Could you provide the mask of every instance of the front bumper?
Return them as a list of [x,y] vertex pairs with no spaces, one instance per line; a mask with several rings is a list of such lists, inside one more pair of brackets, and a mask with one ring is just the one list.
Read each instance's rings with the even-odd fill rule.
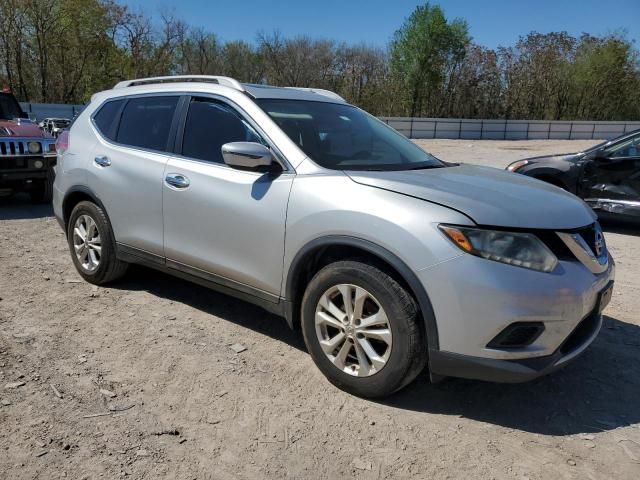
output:
[[[464,254],[417,273],[430,297],[436,319],[438,334],[438,349],[429,351],[430,371],[437,376],[452,376],[493,381],[510,382],[526,381],[545,374],[561,367],[584,351],[597,336],[602,322],[597,306],[599,294],[615,277],[615,264],[610,256],[607,271],[599,274],[591,273],[581,262],[562,260],[553,273],[544,273],[490,261]],[[521,323],[544,324],[543,332],[529,343],[515,348],[494,348],[491,341],[511,325]]]
[[602,326],[602,315],[594,312],[579,324],[561,346],[552,354],[548,356],[517,360],[506,360],[476,357],[441,351],[431,351],[429,356],[431,374],[445,377],[447,376],[506,383],[517,383],[529,381],[548,374],[561,368],[585,351],[590,344],[595,340]]
[[[0,157],[0,186],[9,187],[18,187],[33,180],[43,180],[48,178],[52,173],[52,169],[56,164],[56,157],[47,155],[46,156]],[[42,166],[38,166],[41,162]]]

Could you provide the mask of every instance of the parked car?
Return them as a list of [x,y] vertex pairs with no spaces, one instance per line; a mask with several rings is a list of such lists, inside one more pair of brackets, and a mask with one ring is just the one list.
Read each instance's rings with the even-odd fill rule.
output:
[[69,128],[71,124],[71,120],[62,118],[45,118],[40,124],[41,128],[46,132],[52,136],[56,137],[64,130]]
[[13,95],[7,92],[0,92],[0,193],[9,194],[19,191],[28,191],[33,201],[46,203],[51,202],[53,181],[55,176],[54,168],[56,163],[55,140],[39,128],[29,118]]
[[599,144],[582,152],[529,158],[511,163],[506,170],[537,178],[560,187],[584,199],[601,217],[640,221],[640,130],[636,130]]
[[71,257],[81,277],[98,286],[122,277],[129,263],[142,264],[245,299],[285,318],[291,327],[300,326],[309,352],[322,373],[337,386],[360,396],[385,396],[410,383],[427,364],[433,380],[448,376],[508,382],[526,381],[560,368],[587,348],[600,331],[603,310],[611,296],[615,268],[593,211],[575,196],[538,181],[496,169],[444,163],[381,122],[329,91],[243,84],[226,77],[163,77],[122,82],[111,90],[98,93],[70,129],[59,137],[59,171],[54,186],[54,213],[67,235]]

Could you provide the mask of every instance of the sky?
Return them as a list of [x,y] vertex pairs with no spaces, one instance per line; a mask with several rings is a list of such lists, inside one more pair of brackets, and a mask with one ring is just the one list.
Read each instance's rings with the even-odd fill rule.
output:
[[[217,34],[223,40],[242,40],[254,42],[258,31],[269,33],[277,30],[286,36],[308,35],[314,38],[327,38],[352,44],[359,43],[382,47],[386,46],[395,31],[420,2],[404,0],[326,0],[309,2],[302,0],[182,0],[178,2],[162,0],[119,0],[124,4],[157,17],[163,9],[173,12],[190,25],[202,27]],[[514,45],[519,36],[534,30],[543,33],[554,31],[566,31],[578,37],[584,31],[598,36],[625,29],[629,38],[640,42],[640,0],[439,0],[440,4],[448,18],[460,17],[467,20],[474,42],[492,48],[502,45]]]

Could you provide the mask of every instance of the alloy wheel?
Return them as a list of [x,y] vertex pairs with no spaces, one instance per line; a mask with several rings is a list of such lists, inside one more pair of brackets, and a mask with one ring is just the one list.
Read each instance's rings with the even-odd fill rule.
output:
[[89,272],[93,272],[99,267],[101,258],[101,238],[95,221],[88,215],[80,215],[75,222],[73,233],[73,245],[76,256],[83,270]]
[[388,318],[384,310],[376,298],[364,288],[350,284],[339,284],[328,289],[320,298],[316,307],[315,318],[316,334],[322,350],[335,367],[348,374],[360,377],[367,377],[378,373],[386,364],[391,352],[392,344],[392,334]]

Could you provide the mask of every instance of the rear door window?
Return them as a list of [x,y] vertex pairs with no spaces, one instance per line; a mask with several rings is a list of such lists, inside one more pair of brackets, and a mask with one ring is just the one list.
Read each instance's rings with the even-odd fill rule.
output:
[[[110,140],[115,140],[115,135],[117,124],[116,116],[119,112],[125,100],[119,100],[109,101],[104,104],[93,117],[95,125],[102,135]],[[50,121],[48,121],[46,126],[50,128]]]
[[233,142],[250,142],[265,143],[251,126],[241,115],[228,105],[211,99],[201,98],[193,98],[190,103],[183,134],[182,151],[183,156],[222,164],[224,162],[221,152],[222,144]]
[[175,96],[152,96],[129,99],[122,113],[116,137],[117,142],[124,145],[166,152],[169,138],[169,133],[179,97]]

